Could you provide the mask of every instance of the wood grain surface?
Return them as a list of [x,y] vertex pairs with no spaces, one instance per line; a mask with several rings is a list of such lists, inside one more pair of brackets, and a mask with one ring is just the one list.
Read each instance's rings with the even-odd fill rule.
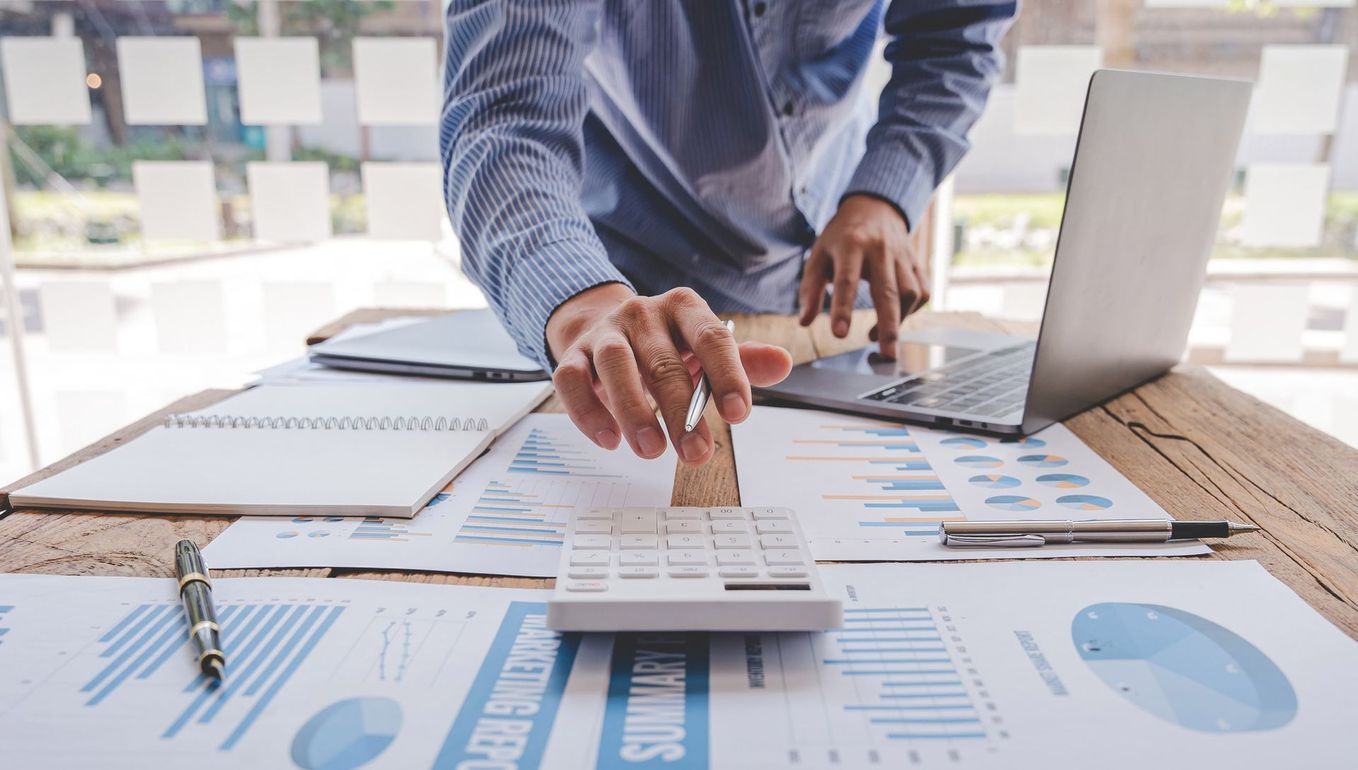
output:
[[[1183,367],[1066,422],[1071,430],[1178,519],[1230,518],[1260,525],[1264,532],[1214,544],[1212,558],[1257,560],[1348,634],[1358,639],[1358,451],[1222,383],[1202,369]],[[232,521],[228,516],[148,516],[18,510],[0,518],[0,571],[56,574],[170,576],[172,544],[185,536],[204,546]],[[737,337],[784,345],[799,362],[864,345],[872,313],[859,313],[848,340],[833,338],[823,317],[808,329],[783,316],[735,316]],[[677,467],[674,505],[734,505],[740,503],[729,428],[713,419],[717,450],[713,461],[699,468]],[[380,579],[506,587],[546,587],[550,580],[409,572],[380,572],[345,569],[216,570],[222,576],[278,575]],[[179,401],[26,478],[0,488],[0,505],[7,507],[7,492],[109,449],[151,428],[167,413],[196,409],[231,395],[229,391],[207,391]],[[975,314],[923,314],[908,319],[907,329],[948,324],[1029,334],[1032,327],[989,321]],[[371,309],[354,312],[314,333],[311,342],[326,338],[348,325],[412,311]],[[560,411],[559,401],[552,397],[538,411]]]

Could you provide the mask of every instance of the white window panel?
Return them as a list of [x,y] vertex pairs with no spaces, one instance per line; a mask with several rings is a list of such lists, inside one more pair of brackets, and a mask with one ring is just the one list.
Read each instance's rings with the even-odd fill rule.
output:
[[216,281],[177,281],[151,283],[151,301],[160,352],[175,354],[199,354],[224,353],[227,349],[227,329],[224,291],[221,283]]
[[328,169],[323,162],[254,162],[246,164],[255,239],[263,241],[288,242],[312,242],[330,238],[331,230]]
[[216,192],[213,165],[207,161],[135,161],[133,165],[133,181],[139,204],[143,238],[149,241],[170,240],[214,241],[221,237],[219,204]]
[[236,38],[235,51],[239,82],[241,121],[247,124],[319,124],[322,120],[318,42],[312,37],[290,38]]
[[435,41],[429,38],[360,38],[353,40],[354,69],[358,120],[363,125],[431,125],[437,123],[439,95],[437,79],[437,52]]
[[368,225],[368,234],[373,238],[437,241],[442,237],[443,206],[441,166],[436,163],[364,163],[361,169]]
[[79,38],[7,37],[0,40],[0,66],[3,70],[5,91],[8,99],[8,116],[11,123],[18,125],[44,124],[65,125],[88,124],[91,119],[90,101],[86,84],[86,68],[82,42]]
[[207,121],[202,59],[199,40],[195,37],[122,37],[116,40],[126,123],[133,125],[204,125]]
[[63,282],[42,283],[39,287],[39,294],[43,327],[51,351],[89,353],[113,352],[117,345],[117,326],[114,297],[110,284],[103,282]]
[[1329,182],[1329,167],[1323,164],[1255,164],[1248,167],[1245,185],[1245,209],[1241,229],[1241,240],[1245,246],[1305,248],[1318,246],[1322,237]]
[[1102,52],[1098,46],[1020,46],[1016,61],[1016,97],[1014,131],[1019,134],[1072,135],[1078,131],[1090,77],[1102,64]]
[[1241,283],[1232,288],[1231,334],[1223,358],[1229,362],[1283,363],[1300,361],[1303,356],[1302,337],[1306,326],[1309,304],[1309,287],[1302,283],[1277,284],[1257,283]]
[[1253,95],[1251,131],[1263,134],[1329,134],[1336,130],[1348,59],[1348,48],[1343,45],[1265,45],[1262,50],[1259,78]]

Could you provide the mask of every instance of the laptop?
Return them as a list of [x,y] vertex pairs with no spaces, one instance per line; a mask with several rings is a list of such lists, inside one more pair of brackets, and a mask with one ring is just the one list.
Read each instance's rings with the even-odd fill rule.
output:
[[796,366],[784,382],[756,392],[781,401],[998,435],[1028,435],[1150,380],[1174,366],[1183,354],[1232,173],[1253,86],[1246,81],[1100,69],[1090,79],[1040,330],[1036,339],[947,328],[902,334],[896,362],[879,357],[876,345]]

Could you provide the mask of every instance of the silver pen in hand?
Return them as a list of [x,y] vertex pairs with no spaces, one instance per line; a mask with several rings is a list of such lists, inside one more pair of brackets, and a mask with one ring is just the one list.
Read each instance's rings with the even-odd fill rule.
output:
[[180,595],[185,608],[188,621],[188,635],[195,648],[199,668],[204,676],[220,681],[224,679],[226,660],[220,641],[220,627],[216,618],[211,595],[211,587],[207,569],[197,546],[190,540],[185,539],[178,542],[175,547],[175,563]]
[[[685,432],[692,432],[700,422],[710,396],[710,386],[705,371],[699,377],[692,395],[685,422]],[[728,319],[724,324],[729,333],[734,331],[734,322]]]

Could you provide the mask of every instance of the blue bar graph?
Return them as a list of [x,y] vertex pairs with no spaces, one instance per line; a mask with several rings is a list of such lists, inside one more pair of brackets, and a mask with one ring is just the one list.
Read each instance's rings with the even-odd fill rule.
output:
[[[222,645],[228,661],[229,677],[223,686],[200,675],[190,676],[182,692],[189,704],[161,735],[171,740],[192,724],[212,725],[224,712],[234,715],[220,719],[238,719],[218,748],[228,752],[247,732],[343,612],[345,607],[322,604],[266,604],[227,604],[219,608],[219,619],[223,624]],[[115,697],[120,689],[151,677],[177,656],[188,662],[193,660],[183,611],[177,603],[138,605],[98,639],[105,646],[99,655],[108,662],[79,690],[89,695],[86,705],[94,708]],[[237,703],[247,710],[241,715]]]
[[852,678],[859,700],[843,705],[844,712],[856,715],[878,739],[888,742],[972,740],[988,738],[982,718],[967,689],[930,609],[924,606],[900,606],[894,607],[846,608],[843,629],[827,633],[826,653],[820,662],[828,674]]
[[615,474],[600,473],[598,467],[590,458],[588,452],[567,440],[558,439],[545,429],[533,428],[511,461],[508,473],[602,478],[618,478]]
[[[0,605],[0,623],[3,623],[5,614],[15,609],[13,605]],[[9,629],[3,626],[0,626],[0,644],[3,644],[3,637],[8,633]]]
[[560,546],[564,538],[566,527],[563,516],[574,506],[547,502],[541,494],[530,490],[532,481],[521,485],[492,480],[486,486],[454,538],[455,542],[524,547],[529,546]]

